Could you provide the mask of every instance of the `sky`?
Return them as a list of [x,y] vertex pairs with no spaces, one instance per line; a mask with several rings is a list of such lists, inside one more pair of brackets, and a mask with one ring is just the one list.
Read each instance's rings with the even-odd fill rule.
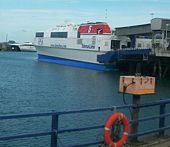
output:
[[20,43],[29,41],[33,42],[35,36],[35,32],[40,31],[45,31],[52,27],[56,26],[57,24],[72,23],[79,24],[89,22],[99,22],[103,21],[108,23],[113,30],[116,27],[120,27],[134,25],[150,23],[151,18],[166,18],[170,19],[170,0],[0,0],[0,42],[3,42],[7,40],[14,40]]

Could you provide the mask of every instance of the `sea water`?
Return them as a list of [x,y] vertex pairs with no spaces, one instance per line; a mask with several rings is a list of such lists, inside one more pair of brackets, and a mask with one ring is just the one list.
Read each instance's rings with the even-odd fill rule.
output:
[[[123,105],[122,94],[118,93],[119,81],[119,75],[127,75],[127,73],[118,72],[104,72],[79,68],[71,67],[43,62],[37,61],[37,52],[0,52],[0,115],[22,114],[33,113],[59,111],[63,111],[84,109],[93,108],[109,107],[117,105]],[[33,118],[10,120],[0,120],[0,137],[29,133],[50,131],[51,127],[51,117],[42,117],[38,118]],[[85,127],[89,125],[102,125],[111,113],[110,111],[106,113],[82,114],[81,115],[75,114],[71,116],[67,115],[60,118],[59,121],[59,127],[63,129],[82,127]],[[59,135],[59,146],[64,146],[70,144],[81,144],[91,140],[91,142],[103,139],[103,130],[94,130],[90,134],[89,131],[72,133],[71,134],[67,133]],[[0,146],[5,147],[46,147],[50,146],[50,136],[48,137],[40,137],[7,141],[0,141]],[[156,95],[142,96],[141,101],[142,103],[155,101],[161,98],[165,99],[170,98],[169,85],[170,79],[158,80],[157,78],[156,83]],[[146,116],[160,113],[158,107],[141,110],[140,116]],[[151,129],[158,125],[158,121],[153,120],[148,123],[140,124],[140,130]],[[131,95],[125,95],[126,101],[131,104],[132,97]],[[122,111],[129,116],[128,110]],[[148,125],[153,124],[155,125]]]

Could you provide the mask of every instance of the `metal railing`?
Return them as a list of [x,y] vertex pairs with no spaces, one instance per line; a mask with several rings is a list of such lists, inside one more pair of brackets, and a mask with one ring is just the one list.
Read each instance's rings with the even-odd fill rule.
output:
[[[51,135],[51,147],[57,147],[58,145],[58,134],[64,133],[67,132],[76,132],[102,128],[104,127],[104,121],[102,125],[84,127],[80,128],[70,129],[60,129],[58,125],[59,123],[59,116],[67,114],[75,114],[80,113],[78,114],[84,113],[95,112],[112,111],[116,111],[118,110],[130,108],[135,109],[139,109],[155,106],[159,106],[159,110],[160,110],[159,114],[153,116],[149,116],[141,118],[137,120],[130,120],[130,123],[142,122],[151,120],[155,119],[159,119],[159,127],[154,129],[136,133],[137,134],[130,134],[129,137],[133,139],[134,138],[148,134],[159,132],[159,135],[163,136],[165,134],[165,130],[170,129],[170,126],[165,126],[165,117],[166,117],[170,116],[170,113],[166,113],[165,110],[167,104],[170,104],[170,99],[166,100],[162,100],[150,103],[143,104],[139,105],[130,105],[132,104],[126,105],[118,106],[103,108],[99,108],[83,110],[73,111],[56,112],[46,113],[29,114],[9,115],[0,116],[0,120],[18,119],[27,118],[42,117],[47,116],[51,116],[51,131],[33,133],[18,135],[10,136],[0,137],[0,141],[25,138],[34,137],[47,136]],[[73,145],[69,147],[84,147],[94,145],[98,145],[103,143],[103,139],[102,141],[91,142],[84,144]]]

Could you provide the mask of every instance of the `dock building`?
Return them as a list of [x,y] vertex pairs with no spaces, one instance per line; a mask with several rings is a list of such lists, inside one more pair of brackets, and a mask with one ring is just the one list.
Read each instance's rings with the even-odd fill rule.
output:
[[[153,75],[155,75],[157,71],[159,75],[159,77],[165,76],[167,72],[170,68],[169,66],[170,64],[170,19],[158,18],[153,18],[150,23],[131,26],[121,27],[115,28],[115,34],[120,38],[124,37],[128,37],[130,40],[128,46],[121,46],[122,50],[124,48],[134,48],[138,49],[143,48],[151,48],[152,51],[150,56],[147,62],[147,65],[153,65]],[[130,59],[132,57],[131,55]]]
[[[122,27],[118,27],[115,32],[117,36],[121,37],[125,36],[130,38],[130,47],[132,48],[139,47],[150,47],[149,41],[151,43],[153,51],[154,51],[157,53],[158,50],[165,51],[170,50],[170,19],[156,18],[155,18],[151,20],[151,23],[138,25]],[[143,46],[143,44],[140,44],[138,40],[140,39],[144,41],[142,42],[148,42],[148,46]],[[170,58],[170,55],[169,56]]]

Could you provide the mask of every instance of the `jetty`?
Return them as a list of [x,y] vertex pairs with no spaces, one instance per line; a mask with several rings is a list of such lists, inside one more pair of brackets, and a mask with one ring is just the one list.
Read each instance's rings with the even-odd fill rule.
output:
[[7,43],[6,42],[2,42],[1,44],[0,42],[0,51],[5,51],[9,50],[9,47]]
[[[125,55],[124,54],[125,62],[130,64],[134,64],[134,62],[132,63],[130,62],[133,60],[137,62],[136,67],[138,63],[142,63],[143,65],[152,67],[152,72],[155,77],[156,73],[160,78],[166,76],[167,72],[170,68],[169,66],[170,62],[170,19],[160,18],[153,18],[150,23],[146,24],[122,27],[116,28],[115,32],[117,36],[122,37],[129,37],[130,39],[129,45],[128,48],[131,48],[137,51],[140,49],[146,48],[151,49],[150,53],[146,55],[143,51],[143,55],[136,57],[136,54],[131,54],[129,57],[129,54]],[[122,51],[127,48],[126,46],[119,52],[124,52]]]
[[10,40],[7,42],[0,42],[0,51],[20,51],[19,44],[15,43],[15,41]]

